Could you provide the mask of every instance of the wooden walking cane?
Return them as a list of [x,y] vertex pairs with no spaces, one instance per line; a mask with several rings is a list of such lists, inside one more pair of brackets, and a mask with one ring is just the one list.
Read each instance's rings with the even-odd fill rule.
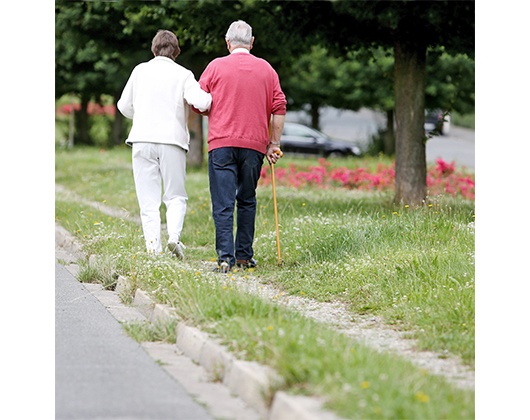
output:
[[[279,229],[279,225],[276,193],[275,176],[274,163],[269,162],[271,170],[272,189],[273,197],[274,214],[275,218],[276,238],[277,248],[278,262],[278,266],[280,266],[282,262],[281,255],[280,238]],[[269,121],[269,139],[272,135],[272,117]],[[284,154],[279,150],[275,152],[280,157]]]
[[280,266],[282,262],[281,255],[280,239],[279,230],[279,225],[277,205],[276,191],[275,180],[275,175],[274,164],[270,163],[271,170],[272,188],[273,196],[274,214],[275,218],[276,236],[277,249],[278,259],[278,266]]

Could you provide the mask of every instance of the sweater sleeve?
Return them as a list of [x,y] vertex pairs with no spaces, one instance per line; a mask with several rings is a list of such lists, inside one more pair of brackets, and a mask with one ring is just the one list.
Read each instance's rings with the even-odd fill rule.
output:
[[199,84],[194,78],[191,73],[186,80],[184,91],[184,98],[188,104],[202,112],[209,110],[212,100],[211,94],[204,91]]
[[282,90],[280,83],[279,78],[276,72],[274,72],[275,78],[274,82],[273,95],[271,114],[280,115],[286,115],[286,105],[287,103],[285,95]]

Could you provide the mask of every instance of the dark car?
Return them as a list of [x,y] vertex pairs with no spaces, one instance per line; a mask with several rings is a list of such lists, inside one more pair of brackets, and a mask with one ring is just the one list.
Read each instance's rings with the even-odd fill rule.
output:
[[445,135],[449,133],[450,129],[450,114],[441,110],[426,110],[425,115],[425,123],[424,127],[426,132],[434,134],[438,134]]
[[344,141],[336,140],[317,130],[301,124],[285,122],[281,138],[281,149],[285,152],[318,155],[325,157],[334,156],[361,156],[361,150],[355,143]]

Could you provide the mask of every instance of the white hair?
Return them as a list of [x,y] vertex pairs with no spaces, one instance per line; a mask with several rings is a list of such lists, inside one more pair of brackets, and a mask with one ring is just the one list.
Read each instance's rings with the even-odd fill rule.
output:
[[252,37],[252,27],[242,20],[239,20],[232,23],[229,28],[225,36],[226,39],[234,46],[250,46]]

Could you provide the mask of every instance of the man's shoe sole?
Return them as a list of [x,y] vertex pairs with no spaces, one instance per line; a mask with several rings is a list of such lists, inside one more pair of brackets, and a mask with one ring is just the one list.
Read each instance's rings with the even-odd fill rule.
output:
[[257,261],[253,259],[249,260],[237,260],[236,262],[236,266],[240,268],[247,269],[253,269],[257,267]]
[[223,261],[213,270],[214,272],[219,273],[227,274],[231,269],[230,265],[226,262]]

